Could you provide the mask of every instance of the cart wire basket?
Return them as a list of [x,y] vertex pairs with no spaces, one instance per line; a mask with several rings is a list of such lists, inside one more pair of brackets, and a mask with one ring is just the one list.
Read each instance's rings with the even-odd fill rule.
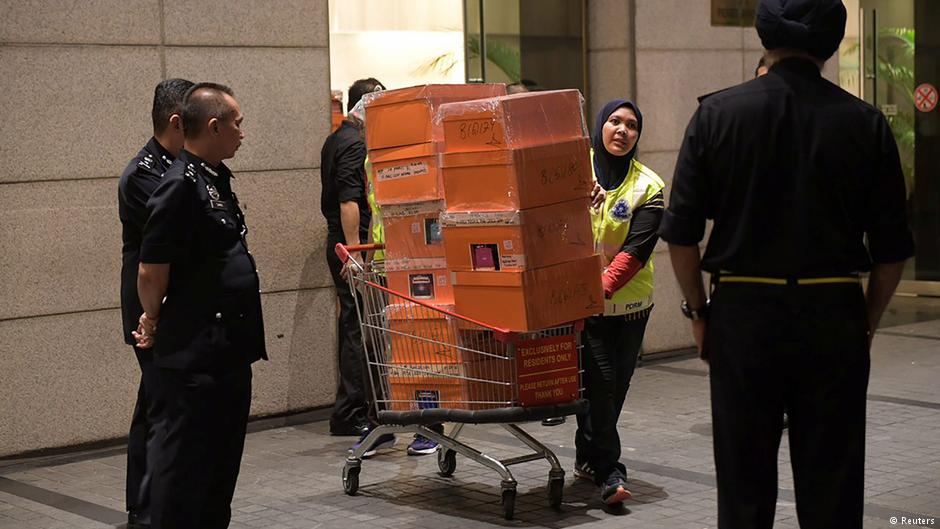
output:
[[[437,457],[440,476],[449,477],[456,471],[456,454],[494,470],[501,476],[501,506],[505,519],[513,518],[517,484],[509,466],[544,459],[551,465],[547,488],[549,505],[557,510],[562,504],[565,473],[553,451],[520,428],[519,423],[585,413],[588,404],[581,396],[580,333],[583,321],[532,332],[511,332],[467,318],[446,307],[416,299],[424,289],[414,296],[387,288],[385,263],[366,258],[372,251],[384,249],[382,245],[346,246],[338,243],[334,249],[344,265],[344,273],[356,302],[370,387],[378,424],[347,457],[342,474],[344,490],[348,495],[356,495],[364,455],[382,435],[414,432],[438,443]],[[531,450],[528,454],[501,460],[477,450],[458,439],[465,424],[499,424]],[[448,435],[430,426],[451,423]]]

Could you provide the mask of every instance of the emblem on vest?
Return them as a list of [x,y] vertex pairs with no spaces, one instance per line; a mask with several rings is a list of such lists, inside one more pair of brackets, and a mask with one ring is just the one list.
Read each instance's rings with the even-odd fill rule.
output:
[[632,212],[629,205],[625,199],[621,198],[615,204],[609,213],[611,218],[620,222],[628,221],[632,216]]

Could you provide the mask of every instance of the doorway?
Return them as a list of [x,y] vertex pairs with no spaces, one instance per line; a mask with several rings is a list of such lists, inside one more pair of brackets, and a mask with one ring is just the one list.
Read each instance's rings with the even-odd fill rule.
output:
[[848,18],[845,38],[839,50],[840,86],[883,111],[891,126],[899,151],[907,189],[909,213],[917,245],[916,256],[908,262],[898,293],[940,296],[940,155],[940,109],[937,103],[937,88],[940,84],[940,34],[934,29],[940,26],[940,4],[934,0],[845,0]]

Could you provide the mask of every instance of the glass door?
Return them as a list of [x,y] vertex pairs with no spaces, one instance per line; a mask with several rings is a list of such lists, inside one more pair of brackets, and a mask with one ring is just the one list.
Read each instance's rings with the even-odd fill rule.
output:
[[907,189],[909,211],[917,245],[917,254],[907,265],[899,292],[909,294],[940,295],[940,155],[940,110],[930,101],[935,101],[940,71],[940,37],[934,29],[940,26],[940,3],[935,0],[847,0],[846,4],[849,14],[845,39],[840,49],[840,84],[847,90],[880,109],[888,119],[898,145]]
[[575,88],[585,92],[586,80],[586,49],[585,28],[586,0],[464,0],[465,62],[467,82],[519,83],[530,90]]

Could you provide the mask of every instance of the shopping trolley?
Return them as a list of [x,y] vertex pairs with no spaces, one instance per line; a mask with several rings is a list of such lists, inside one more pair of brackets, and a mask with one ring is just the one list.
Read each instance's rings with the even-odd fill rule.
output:
[[[345,246],[337,243],[335,251],[346,267],[346,278],[355,297],[378,424],[346,459],[342,475],[344,490],[349,496],[357,493],[363,455],[382,434],[417,433],[440,444],[437,459],[440,476],[449,477],[455,472],[457,453],[497,472],[501,478],[501,507],[506,520],[513,517],[517,484],[508,466],[544,459],[550,463],[547,491],[550,506],[557,509],[562,503],[565,473],[553,452],[517,425],[526,422],[587,412],[587,402],[581,398],[579,351],[582,321],[535,332],[515,333],[475,321],[417,298],[428,292],[419,280],[408,294],[387,288],[385,263],[364,259],[365,253],[384,248],[380,245]],[[458,439],[465,424],[499,424],[531,450],[528,454],[501,460],[477,450]],[[428,426],[451,422],[453,426],[448,436]]]

